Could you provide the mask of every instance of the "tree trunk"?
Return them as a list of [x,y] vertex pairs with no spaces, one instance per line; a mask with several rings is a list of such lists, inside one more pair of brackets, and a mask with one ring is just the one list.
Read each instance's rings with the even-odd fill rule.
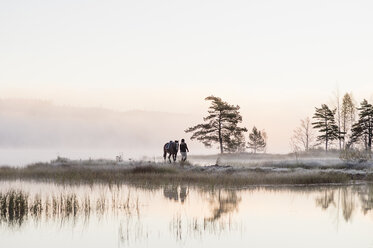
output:
[[337,100],[336,104],[337,102],[337,113],[338,129],[338,135],[339,147],[340,152],[342,147],[341,132],[341,121],[340,104],[340,100],[339,91],[337,88],[337,94],[336,96]]
[[371,151],[372,141],[371,137],[368,141],[368,147],[369,151]]
[[219,123],[219,127],[218,131],[219,139],[220,151],[222,155],[223,153],[223,143],[221,131],[222,127],[220,126],[222,126],[221,121],[221,112],[220,110]]
[[[220,149],[221,154],[223,154],[223,148],[222,139],[223,138],[219,137]],[[221,135],[220,133],[219,136]]]
[[346,147],[346,143],[345,145],[346,141],[346,132],[347,134],[346,128],[346,124],[347,116],[345,115],[343,115],[343,134],[344,132],[343,137],[343,146],[342,146],[345,151]]
[[365,133],[364,138],[364,140],[365,150],[368,151],[368,144],[367,140],[367,136]]
[[328,127],[328,121],[326,116],[327,116],[326,110],[325,112],[325,124],[326,130],[325,137],[326,135],[325,142],[325,150],[326,154],[328,150],[328,136],[329,132]]
[[372,137],[373,133],[372,135],[373,132],[372,127],[369,127],[368,132],[369,132],[368,139],[368,147],[370,153],[371,151],[372,141]]

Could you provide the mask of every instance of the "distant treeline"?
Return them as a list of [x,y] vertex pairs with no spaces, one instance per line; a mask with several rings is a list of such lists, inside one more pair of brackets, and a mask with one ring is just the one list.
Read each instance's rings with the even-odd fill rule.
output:
[[337,94],[332,108],[325,104],[315,108],[315,112],[312,118],[313,122],[308,118],[301,120],[301,124],[294,132],[291,142],[293,150],[302,150],[307,151],[314,148],[323,146],[326,152],[329,150],[331,145],[342,151],[354,149],[371,152],[373,132],[373,106],[365,98],[358,107],[351,93],[345,93],[341,100],[338,93]]
[[[311,149],[319,149],[323,146],[326,152],[330,149],[331,145],[336,145],[340,151],[353,150],[360,150],[371,151],[373,132],[373,105],[364,99],[358,107],[351,93],[345,93],[342,98],[337,94],[332,108],[325,104],[315,108],[315,112],[312,119],[308,117],[302,120],[300,126],[295,129],[290,141],[293,152],[303,151],[307,152]],[[267,143],[267,134],[264,130],[260,131],[254,126],[246,141],[244,133],[249,131],[244,127],[238,126],[242,121],[242,117],[239,111],[240,107],[237,105],[231,105],[219,98],[214,96],[209,96],[204,99],[211,102],[208,110],[208,114],[204,119],[203,123],[196,125],[185,130],[188,133],[192,133],[191,139],[200,141],[207,147],[211,147],[214,143],[218,143],[221,153],[228,152],[240,152],[245,151],[248,147],[254,154],[258,151],[265,151]]]

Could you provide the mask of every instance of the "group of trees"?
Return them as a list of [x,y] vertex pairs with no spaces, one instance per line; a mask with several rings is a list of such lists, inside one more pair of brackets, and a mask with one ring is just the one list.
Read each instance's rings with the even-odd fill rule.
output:
[[[373,105],[364,99],[358,108],[351,93],[346,93],[340,101],[339,94],[336,94],[336,100],[332,109],[326,104],[322,104],[321,107],[316,107],[312,120],[309,118],[302,119],[299,127],[295,129],[290,141],[294,151],[304,150],[305,152],[320,146],[324,146],[326,152],[330,149],[331,144],[337,144],[340,150],[346,150],[352,148],[363,148],[370,152],[372,148],[373,130]],[[220,97],[210,96],[204,99],[211,103],[208,109],[208,114],[204,119],[204,123],[199,124],[189,128],[184,132],[192,133],[191,139],[201,141],[206,147],[210,147],[215,143],[219,144],[220,153],[229,152],[241,152],[248,148],[254,153],[265,150],[267,143],[267,135],[265,131],[260,131],[254,126],[248,137],[247,143],[244,135],[248,130],[244,127],[239,126],[242,121],[242,117],[239,111],[240,107],[237,105],[231,105],[219,98]]]
[[265,150],[267,139],[267,135],[265,131],[260,131],[254,126],[251,133],[249,135],[249,140],[246,144],[244,133],[248,131],[245,127],[240,127],[239,125],[242,121],[242,117],[239,111],[240,107],[238,105],[234,106],[229,104],[218,97],[210,96],[205,98],[206,101],[210,101],[211,103],[208,110],[208,116],[204,117],[204,123],[199,124],[189,128],[184,132],[192,133],[191,139],[201,141],[206,147],[210,147],[216,142],[219,146],[221,153],[228,152],[242,152],[247,148],[251,149],[254,153]]
[[[369,103],[365,99],[361,102],[359,107],[357,107],[351,93],[347,93],[342,97],[342,102],[340,105],[339,95],[337,95],[334,108],[331,109],[328,105],[322,104],[320,108],[315,107],[315,112],[312,118],[313,122],[308,118],[301,121],[301,126],[294,130],[294,133],[291,139],[291,144],[294,150],[302,150],[307,151],[310,149],[323,145],[327,152],[332,143],[337,143],[339,150],[345,150],[353,148],[360,148],[362,147],[367,151],[371,152],[373,133],[373,105]],[[317,130],[318,135],[314,134]],[[357,116],[359,120],[355,120]]]

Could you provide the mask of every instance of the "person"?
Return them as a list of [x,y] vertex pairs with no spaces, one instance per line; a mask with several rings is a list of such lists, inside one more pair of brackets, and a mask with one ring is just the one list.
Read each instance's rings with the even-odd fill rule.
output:
[[186,144],[184,139],[182,139],[180,145],[180,152],[182,157],[181,159],[182,161],[186,161],[187,157],[187,152],[189,152],[189,150],[187,146],[187,144]]
[[174,142],[176,146],[176,154],[178,152],[179,148],[179,142],[180,141],[176,140]]

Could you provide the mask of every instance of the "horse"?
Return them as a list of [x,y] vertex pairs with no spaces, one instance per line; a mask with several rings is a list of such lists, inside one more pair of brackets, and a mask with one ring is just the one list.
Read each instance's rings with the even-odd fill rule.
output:
[[171,164],[171,156],[172,154],[173,161],[176,162],[176,159],[179,148],[179,144],[177,140],[175,142],[167,143],[165,144],[163,148],[164,152],[163,157],[164,157],[164,161],[165,159],[166,161],[167,153],[169,154],[168,159]]

